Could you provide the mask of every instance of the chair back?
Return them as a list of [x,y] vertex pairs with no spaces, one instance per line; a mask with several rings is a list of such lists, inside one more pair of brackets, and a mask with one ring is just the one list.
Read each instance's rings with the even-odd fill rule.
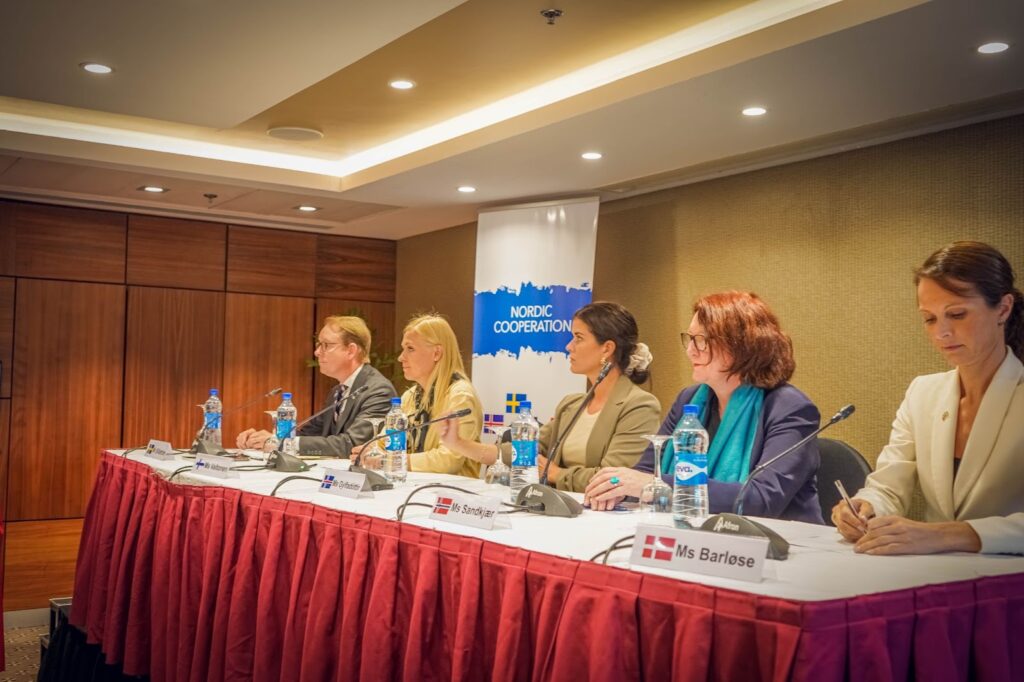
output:
[[871,468],[867,461],[853,448],[843,441],[825,438],[818,438],[818,447],[820,455],[820,464],[817,476],[817,486],[822,515],[826,523],[831,525],[831,509],[842,499],[833,481],[841,480],[848,493],[852,496],[862,487]]

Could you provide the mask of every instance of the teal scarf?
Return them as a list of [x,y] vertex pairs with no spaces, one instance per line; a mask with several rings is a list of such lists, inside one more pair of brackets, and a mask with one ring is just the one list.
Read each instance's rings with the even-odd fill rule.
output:
[[[764,399],[764,390],[744,383],[733,392],[714,438],[710,444],[708,454],[708,477],[719,481],[741,483],[745,481],[750,471],[751,452],[762,410]],[[703,425],[708,423],[711,389],[703,383],[688,402],[700,408],[700,420]],[[674,452],[673,443],[670,439],[665,446],[662,458],[662,473],[671,474],[674,469]]]

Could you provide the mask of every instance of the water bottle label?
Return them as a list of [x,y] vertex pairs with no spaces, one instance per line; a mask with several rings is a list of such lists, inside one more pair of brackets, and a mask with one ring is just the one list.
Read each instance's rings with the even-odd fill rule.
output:
[[278,419],[276,423],[276,436],[279,441],[284,441],[284,439],[291,438],[294,430],[294,420],[286,420]]
[[406,431],[396,431],[392,430],[387,432],[384,442],[385,449],[389,451],[406,451]]
[[535,467],[537,462],[537,442],[530,440],[528,441],[513,441],[512,446],[513,452],[512,465],[516,466]]
[[221,428],[221,420],[222,416],[221,413],[207,412],[204,418],[204,428],[209,430]]
[[693,453],[689,453],[686,457],[680,456],[677,460],[675,468],[675,484],[678,486],[706,485],[708,481],[707,468],[707,456],[703,454]]

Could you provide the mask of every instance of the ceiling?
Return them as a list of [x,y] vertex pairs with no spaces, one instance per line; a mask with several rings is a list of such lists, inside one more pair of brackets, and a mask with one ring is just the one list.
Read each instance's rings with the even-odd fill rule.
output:
[[[1013,0],[567,0],[547,4],[515,0],[390,0],[376,4],[343,0],[221,0],[173,0],[161,4],[53,0],[0,6],[0,196],[328,233],[396,239],[475,220],[479,208],[594,194],[606,200],[1024,111],[1024,3]],[[298,142],[270,138],[272,126],[300,126],[322,131],[322,139]],[[996,39],[1011,45],[1004,53],[982,56],[976,47]],[[78,68],[83,61],[109,64],[114,73],[98,76]],[[539,12],[550,6],[565,13],[550,26]],[[387,84],[397,78],[413,80],[417,87],[399,92]],[[752,104],[768,108],[764,117],[746,117],[739,112]],[[146,184],[166,187],[162,195],[139,191]],[[580,159],[584,150],[603,153],[597,162]],[[477,187],[471,195],[456,191],[462,184]],[[317,206],[316,213],[299,212],[298,205]]]

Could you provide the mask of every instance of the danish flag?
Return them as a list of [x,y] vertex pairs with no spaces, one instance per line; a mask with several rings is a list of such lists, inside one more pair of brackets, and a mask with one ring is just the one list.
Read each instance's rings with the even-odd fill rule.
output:
[[652,559],[660,561],[671,561],[676,542],[676,538],[650,535],[646,535],[644,542],[644,548],[642,552],[642,557],[646,559]]
[[451,509],[453,501],[452,498],[438,497],[433,510],[437,515],[446,515]]

